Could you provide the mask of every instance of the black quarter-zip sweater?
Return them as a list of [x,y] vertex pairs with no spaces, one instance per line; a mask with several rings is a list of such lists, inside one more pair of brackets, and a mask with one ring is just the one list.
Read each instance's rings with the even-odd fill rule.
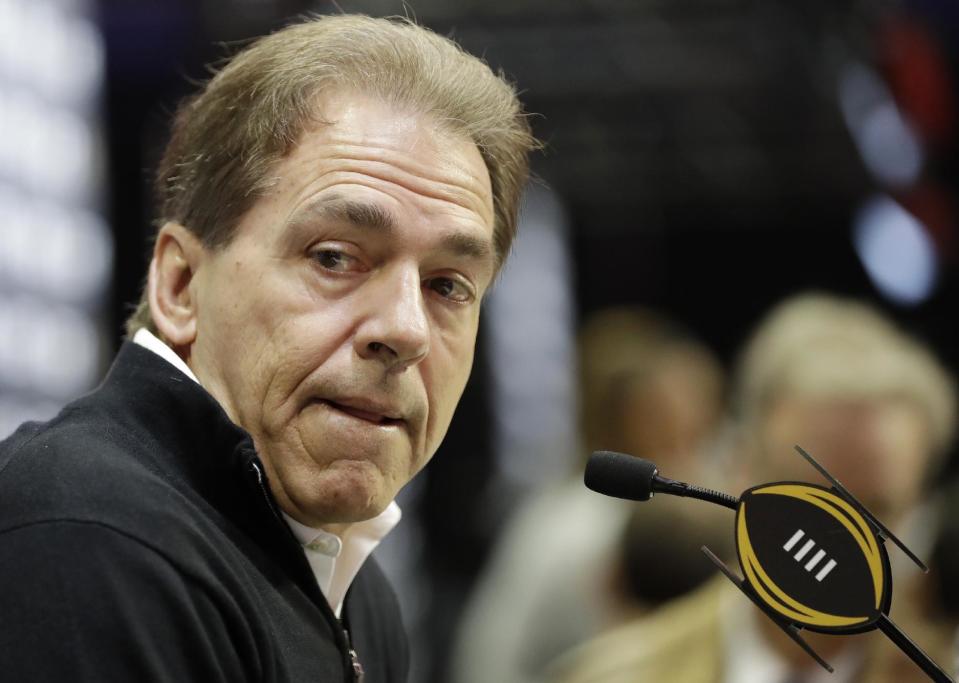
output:
[[357,679],[351,645],[369,683],[405,682],[409,652],[395,595],[371,557],[361,569],[345,600],[342,625],[320,591],[303,552],[279,512],[249,435],[233,424],[207,391],[151,351],[126,342],[102,385],[46,423],[28,423],[0,445],[0,681],[160,682],[194,683],[339,682]]

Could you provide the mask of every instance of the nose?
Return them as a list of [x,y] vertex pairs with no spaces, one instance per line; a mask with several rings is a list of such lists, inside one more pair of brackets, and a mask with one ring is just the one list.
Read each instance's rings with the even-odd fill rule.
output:
[[354,342],[357,354],[366,360],[378,360],[392,370],[403,370],[417,364],[428,354],[430,347],[430,326],[418,270],[414,268],[405,268],[381,278],[376,287],[369,290],[369,299],[365,302],[368,314],[358,330]]

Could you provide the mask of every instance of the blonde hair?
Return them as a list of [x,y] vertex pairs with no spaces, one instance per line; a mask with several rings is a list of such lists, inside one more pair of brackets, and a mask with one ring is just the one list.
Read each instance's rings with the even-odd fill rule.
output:
[[784,396],[859,400],[898,399],[916,408],[926,419],[933,453],[943,454],[951,443],[955,432],[956,395],[952,378],[930,351],[872,308],[857,301],[821,294],[803,294],[787,300],[773,309],[760,325],[748,344],[738,364],[733,400],[741,426],[747,431],[754,431],[778,399]]
[[[375,18],[359,15],[316,16],[260,39],[234,57],[199,93],[182,104],[174,119],[171,139],[159,166],[155,186],[160,225],[171,220],[187,227],[210,249],[229,245],[241,216],[269,189],[271,170],[294,148],[307,127],[322,123],[322,113],[317,111],[317,98],[334,90],[355,90],[432,117],[449,130],[467,137],[477,145],[490,175],[494,213],[494,244],[500,266],[505,259],[515,235],[518,203],[529,174],[529,153],[538,146],[513,86],[452,41],[402,18]],[[127,324],[128,337],[143,326],[155,331],[145,293]]]

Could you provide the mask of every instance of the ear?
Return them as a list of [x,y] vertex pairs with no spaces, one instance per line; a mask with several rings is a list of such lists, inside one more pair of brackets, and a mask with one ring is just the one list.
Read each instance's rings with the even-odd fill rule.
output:
[[159,230],[148,275],[148,296],[153,320],[162,338],[176,348],[189,347],[196,338],[196,298],[192,283],[206,251],[199,238],[186,228],[176,223],[168,222]]

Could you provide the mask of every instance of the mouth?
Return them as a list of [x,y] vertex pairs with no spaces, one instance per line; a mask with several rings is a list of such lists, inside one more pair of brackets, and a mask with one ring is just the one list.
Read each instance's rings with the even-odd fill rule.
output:
[[381,408],[374,406],[367,406],[351,405],[327,399],[320,399],[318,402],[334,410],[348,415],[354,418],[379,426],[402,426],[406,422],[396,412],[389,409]]

